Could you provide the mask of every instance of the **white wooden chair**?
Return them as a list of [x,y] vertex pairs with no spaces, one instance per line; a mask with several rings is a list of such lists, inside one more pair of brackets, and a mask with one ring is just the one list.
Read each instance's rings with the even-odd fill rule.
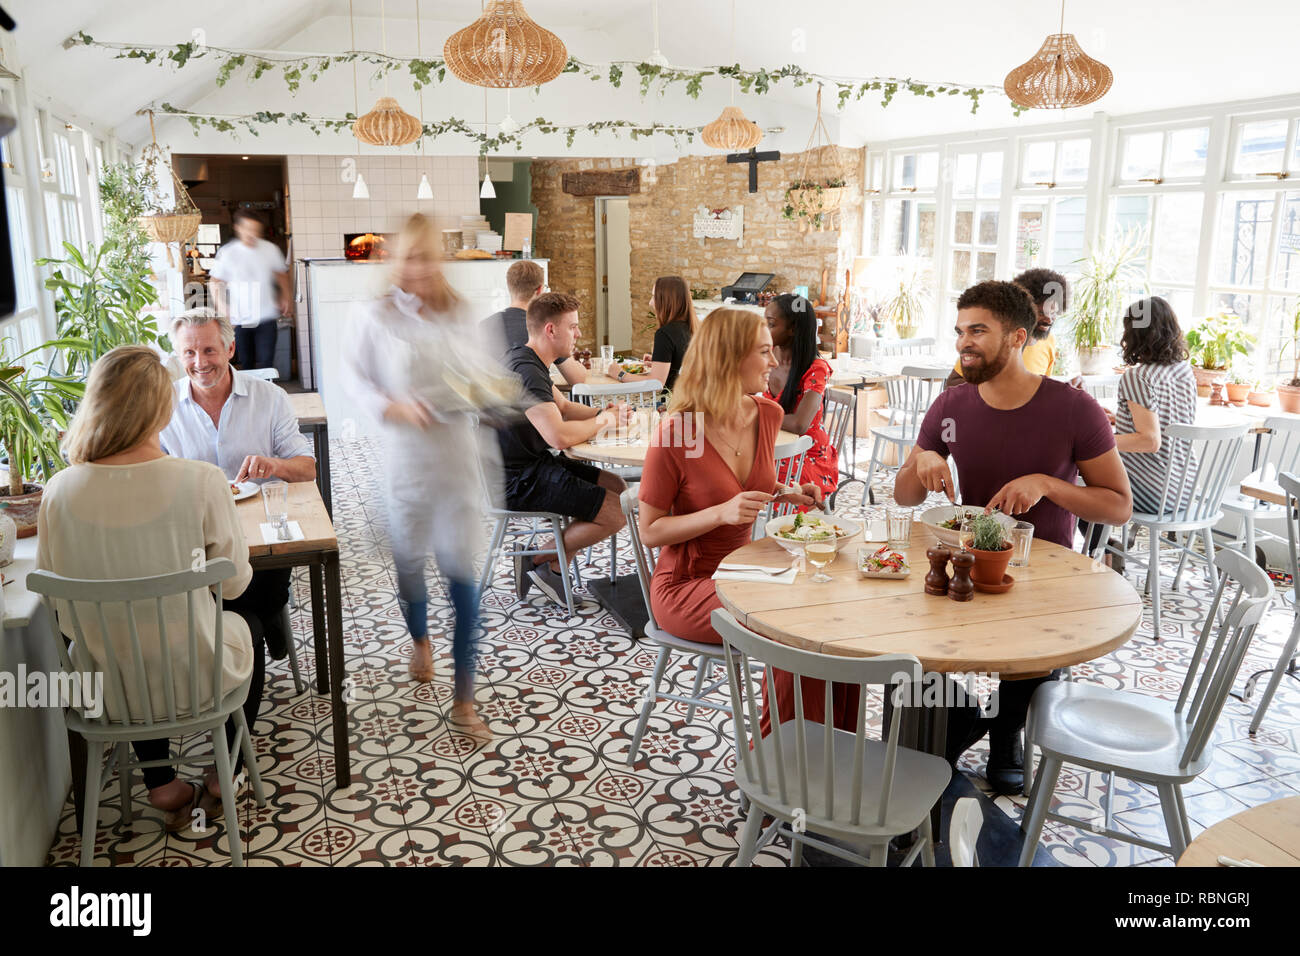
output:
[[[123,825],[132,823],[132,770],[188,763],[195,759],[190,754],[143,761],[133,755],[129,743],[205,733],[211,738],[223,804],[227,847],[233,867],[244,865],[232,768],[240,751],[259,806],[265,805],[265,795],[243,710],[252,677],[230,689],[223,687],[225,653],[220,583],[236,574],[232,560],[221,558],[209,561],[201,571],[187,570],[145,578],[106,580],[73,579],[38,570],[27,575],[26,587],[44,596],[63,672],[76,680],[79,674],[103,675],[103,696],[98,715],[86,709],[85,700],[66,711],[67,727],[87,741],[87,763],[80,866],[92,866],[101,792],[116,763]],[[145,650],[138,632],[137,604],[151,624],[155,619],[162,661],[153,673],[145,674]],[[167,631],[165,606],[183,600],[189,622],[183,660],[178,656],[181,645]],[[212,647],[202,646],[194,623],[215,605]],[[91,658],[84,621],[92,623],[95,642],[104,657],[102,664]],[[55,613],[59,611],[74,637],[69,651]],[[162,682],[163,700],[153,700],[148,687],[151,679]],[[224,724],[232,718],[237,729],[234,742],[227,744]],[[187,691],[189,708],[179,707],[177,690]],[[133,713],[126,688],[132,687],[137,704]],[[128,651],[119,659],[114,647]],[[214,603],[204,600],[210,590]],[[109,623],[123,621],[115,630]]]

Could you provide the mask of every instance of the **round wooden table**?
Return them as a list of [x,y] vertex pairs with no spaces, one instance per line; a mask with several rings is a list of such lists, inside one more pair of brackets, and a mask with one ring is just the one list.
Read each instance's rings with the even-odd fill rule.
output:
[[[777,642],[820,653],[850,656],[908,653],[917,657],[926,671],[996,673],[1002,678],[1034,676],[1099,657],[1126,643],[1141,620],[1142,600],[1125,578],[1081,555],[1050,542],[1034,540],[1028,567],[1007,569],[1017,583],[1005,594],[975,594],[972,601],[961,603],[924,593],[924,578],[930,567],[924,553],[935,541],[926,527],[914,523],[908,557],[911,575],[900,581],[861,578],[855,566],[861,538],[847,542],[827,571],[833,582],[816,585],[803,574],[791,585],[718,580],[717,593],[724,607],[748,628]],[[792,557],[775,541],[767,537],[738,549],[726,558],[726,562],[788,568]]]
[[1272,801],[1236,814],[1205,830],[1191,842],[1177,862],[1178,867],[1216,867],[1221,855],[1240,861],[1246,860],[1266,866],[1300,867],[1300,795]]
[[[648,442],[642,441],[627,443],[599,442],[585,442],[571,447],[565,451],[571,457],[594,462],[629,467],[642,467],[649,448]],[[776,441],[776,450],[779,458],[783,447],[798,440],[798,435],[783,430],[778,433]]]

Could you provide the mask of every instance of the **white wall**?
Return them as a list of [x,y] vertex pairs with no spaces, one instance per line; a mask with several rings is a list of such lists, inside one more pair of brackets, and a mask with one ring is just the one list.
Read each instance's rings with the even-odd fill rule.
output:
[[[448,227],[459,226],[462,215],[476,215],[479,211],[477,163],[474,157],[412,156],[300,155],[288,155],[288,206],[295,258],[343,256],[342,239],[343,233],[371,231],[397,232],[406,216],[416,211],[447,221]],[[355,179],[350,178],[354,169],[364,176],[370,195],[370,200],[352,200]],[[435,197],[431,200],[415,199],[422,172],[427,174]]]

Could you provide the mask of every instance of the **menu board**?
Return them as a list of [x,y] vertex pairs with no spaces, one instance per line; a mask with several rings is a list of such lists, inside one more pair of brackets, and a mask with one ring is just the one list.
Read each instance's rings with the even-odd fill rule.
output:
[[530,240],[532,235],[533,217],[531,213],[506,213],[502,249],[510,251],[522,251],[524,240]]

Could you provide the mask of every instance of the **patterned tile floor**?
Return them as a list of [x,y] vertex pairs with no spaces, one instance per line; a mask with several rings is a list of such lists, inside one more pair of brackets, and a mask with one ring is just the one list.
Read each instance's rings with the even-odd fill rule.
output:
[[[574,619],[533,592],[525,603],[515,601],[506,561],[499,564],[493,587],[483,596],[478,701],[497,739],[480,751],[447,721],[452,694],[449,637],[435,637],[437,680],[420,686],[406,678],[408,643],[395,596],[374,445],[335,440],[332,445],[336,525],[341,545],[348,672],[356,692],[349,716],[354,784],[347,792],[334,789],[329,701],[309,691],[296,695],[286,661],[269,663],[265,698],[253,732],[269,803],[259,810],[246,790],[240,805],[245,857],[252,866],[320,865],[727,866],[735,859],[740,822],[726,715],[701,709],[687,723],[684,706],[661,701],[652,718],[636,766],[625,765],[639,700],[654,663],[654,647],[635,642],[591,599]],[[1300,686],[1285,681],[1255,739],[1246,732],[1254,706],[1230,699],[1218,726],[1213,766],[1184,792],[1194,834],[1233,813],[1268,800],[1300,793]],[[1129,644],[1106,657],[1074,668],[1075,679],[1176,697],[1208,589],[1201,574],[1192,573],[1183,593],[1167,597],[1161,643],[1151,641],[1149,615]],[[201,833],[166,834],[137,783],[135,823],[122,827],[115,784],[104,792],[95,865],[198,866],[227,863],[222,825]],[[1170,858],[1065,825],[1048,824],[1043,840],[1056,864],[1082,866],[1170,865]],[[1113,806],[1118,826],[1159,841],[1165,836],[1156,796],[1150,788],[1117,780]],[[1103,775],[1065,768],[1056,809],[1087,818],[1098,818]],[[1236,688],[1250,672],[1272,667],[1290,628],[1291,610],[1279,601],[1258,634]],[[298,607],[292,618],[305,678],[312,679],[306,576],[295,580]],[[75,866],[80,846],[69,801],[48,863]],[[450,621],[450,608],[431,565],[431,632],[437,635]],[[985,742],[964,756],[962,766],[981,787]],[[759,865],[788,865],[788,849],[776,844],[759,854]],[[1024,797],[998,797],[995,803],[1013,819],[1022,817]],[[695,674],[688,664],[676,663],[668,677],[686,691]],[[201,755],[208,744],[194,739],[181,745]],[[196,777],[206,763],[198,757],[189,774]]]

